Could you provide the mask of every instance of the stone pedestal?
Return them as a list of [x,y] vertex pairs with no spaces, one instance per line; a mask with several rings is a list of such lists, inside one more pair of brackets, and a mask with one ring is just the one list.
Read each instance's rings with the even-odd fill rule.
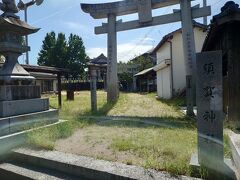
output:
[[31,85],[23,85],[19,86],[15,85],[3,85],[5,86],[0,86],[0,101],[4,101],[19,100],[28,99],[41,98],[40,89],[40,87],[39,86]]
[[40,90],[40,86],[28,85],[30,86],[24,85],[4,85],[0,87],[0,136],[2,136],[14,133],[34,127],[40,125],[54,123],[58,121],[58,111],[49,109],[49,98],[41,98]]
[[21,115],[13,116],[2,118],[0,118],[0,137],[3,136],[25,130],[30,129],[28,128],[44,125],[51,124],[59,121],[58,112],[58,110],[50,109],[52,110],[48,110],[34,113],[30,113]]

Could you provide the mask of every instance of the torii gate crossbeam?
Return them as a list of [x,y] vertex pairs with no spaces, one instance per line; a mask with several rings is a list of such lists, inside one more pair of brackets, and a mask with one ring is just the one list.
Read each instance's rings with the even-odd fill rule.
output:
[[[211,15],[211,8],[208,6],[201,8],[191,8],[191,0],[124,0],[126,1],[112,2],[114,3],[91,4],[81,4],[81,7],[84,12],[89,13],[94,19],[98,19],[107,18],[109,23],[105,23],[101,26],[95,28],[95,34],[101,34],[108,33],[108,70],[107,74],[108,82],[107,90],[108,94],[108,102],[117,100],[118,96],[118,89],[117,66],[117,32],[122,31],[164,24],[181,21],[182,22],[183,40],[183,47],[184,51],[185,63],[187,74],[187,115],[193,115],[193,109],[195,89],[196,56],[195,51],[195,46],[192,19],[206,16]],[[170,5],[180,4],[181,10],[177,12],[170,14],[154,17],[152,15],[152,10],[155,9],[170,6]],[[138,13],[140,19],[128,22],[116,21],[116,17],[123,15],[131,14],[134,13]]]

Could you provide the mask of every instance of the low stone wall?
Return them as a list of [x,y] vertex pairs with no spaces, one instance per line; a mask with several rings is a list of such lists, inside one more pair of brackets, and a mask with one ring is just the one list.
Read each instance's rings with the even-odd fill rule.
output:
[[28,129],[29,129],[35,126],[50,124],[54,123],[58,121],[58,110],[47,110],[49,111],[44,111],[36,113],[27,114],[23,115],[15,116],[4,118],[0,118],[0,137],[3,136],[10,134],[11,134],[22,131]]
[[16,100],[31,99],[40,98],[41,96],[40,86],[34,86],[36,85],[28,86],[20,85],[22,86],[7,85],[3,85],[5,86],[0,86],[0,101],[9,101]]
[[49,109],[49,99],[47,98],[41,98],[43,99],[37,98],[39,99],[16,100],[12,101],[0,101],[0,117],[7,117],[19,115],[23,115],[25,114],[38,112],[45,111]]

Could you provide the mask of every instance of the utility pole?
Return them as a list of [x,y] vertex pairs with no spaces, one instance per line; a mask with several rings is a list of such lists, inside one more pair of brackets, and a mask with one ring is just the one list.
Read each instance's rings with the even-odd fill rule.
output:
[[[28,8],[27,4],[24,4],[24,12],[25,22],[27,23],[28,22],[27,13],[27,8]],[[27,51],[26,54],[26,64],[29,64],[29,51]],[[26,35],[25,38],[25,45],[28,46],[28,35]]]
[[[23,1],[21,0],[20,1],[18,4],[18,8],[21,10],[24,10],[24,18],[26,23],[28,22],[27,13],[27,11],[28,7],[29,7],[35,4],[38,6],[42,4],[43,2],[43,0],[31,0],[31,1],[27,3],[23,3]],[[26,55],[26,64],[29,64],[29,53],[27,50]],[[26,34],[25,39],[25,45],[28,46],[28,37]]]

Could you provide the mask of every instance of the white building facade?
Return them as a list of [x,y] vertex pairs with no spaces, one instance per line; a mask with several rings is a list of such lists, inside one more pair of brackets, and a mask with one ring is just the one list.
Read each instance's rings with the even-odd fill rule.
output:
[[[157,73],[157,94],[159,98],[169,99],[179,94],[183,93],[186,87],[186,72],[184,55],[183,50],[182,34],[181,29],[179,29],[165,36],[155,49],[157,56],[157,65],[153,68]],[[202,47],[207,34],[206,30],[206,26],[195,22],[194,25],[194,32],[195,40],[196,52],[201,52]]]

